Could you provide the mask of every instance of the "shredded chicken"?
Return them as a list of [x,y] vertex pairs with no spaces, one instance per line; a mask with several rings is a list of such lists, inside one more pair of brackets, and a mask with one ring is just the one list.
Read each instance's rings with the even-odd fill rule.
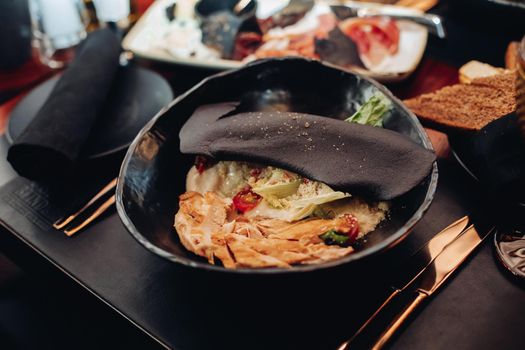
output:
[[347,221],[341,218],[329,219],[320,219],[314,218],[291,223],[282,220],[257,217],[249,218],[242,216],[237,216],[228,199],[223,198],[212,192],[207,192],[203,195],[197,192],[187,192],[180,196],[179,204],[180,208],[175,217],[175,228],[184,247],[194,253],[207,259],[210,263],[214,264],[216,259],[220,260],[223,266],[227,268],[238,268],[289,267],[296,264],[311,264],[340,258],[353,252],[353,247],[327,246],[318,236],[329,230],[335,230],[342,232],[350,230]]

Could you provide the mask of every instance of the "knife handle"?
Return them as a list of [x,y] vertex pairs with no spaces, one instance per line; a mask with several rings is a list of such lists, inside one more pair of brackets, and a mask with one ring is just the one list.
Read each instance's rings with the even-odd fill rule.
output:
[[412,10],[408,11],[395,9],[393,10],[387,8],[379,10],[376,8],[363,7],[358,9],[357,13],[358,17],[388,16],[392,18],[412,21],[424,26],[432,33],[435,34],[442,39],[446,38],[446,32],[444,27],[442,18],[438,15],[414,12]]
[[379,338],[375,343],[372,348],[372,350],[377,350],[381,349],[401,326],[410,315],[417,307],[428,295],[418,290],[414,293],[414,297],[410,303],[406,304],[406,306],[396,317],[393,321],[384,332],[382,332]]
[[435,34],[442,39],[446,38],[446,33],[441,17],[431,14],[422,14],[424,15],[404,16],[400,16],[396,18],[400,19],[404,19],[413,21],[426,27],[431,33]]
[[427,296],[425,293],[418,291],[408,293],[395,290],[388,298],[353,336],[350,340],[338,347],[338,350],[346,350],[369,349],[378,350],[382,348],[401,326],[408,317]]

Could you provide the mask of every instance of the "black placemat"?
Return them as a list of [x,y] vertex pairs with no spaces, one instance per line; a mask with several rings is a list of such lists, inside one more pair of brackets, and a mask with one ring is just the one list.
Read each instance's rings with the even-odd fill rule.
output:
[[[435,200],[429,211],[406,241],[386,254],[357,265],[337,269],[290,276],[238,276],[206,272],[178,266],[148,252],[129,235],[115,214],[108,216],[71,239],[52,229],[51,222],[63,214],[61,207],[55,204],[47,189],[18,177],[0,189],[0,220],[10,231],[2,230],[1,235],[15,235],[66,273],[142,328],[168,346],[179,349],[332,349],[355,330],[377,306],[387,289],[387,281],[391,276],[393,268],[433,235],[452,221],[470,211],[473,205],[483,199],[478,188],[456,164],[440,161],[441,176]],[[522,349],[522,326],[525,322],[525,291],[499,268],[493,256],[492,246],[488,240],[415,318],[393,344],[392,349],[438,349],[455,348],[468,349],[491,348]]]

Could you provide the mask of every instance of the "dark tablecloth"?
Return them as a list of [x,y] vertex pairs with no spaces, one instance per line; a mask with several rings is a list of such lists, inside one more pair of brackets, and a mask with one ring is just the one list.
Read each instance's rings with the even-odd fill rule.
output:
[[[15,178],[0,189],[0,244],[5,247],[14,242],[23,247],[31,254],[43,257],[53,268],[79,284],[165,346],[182,349],[331,349],[352,334],[377,306],[388,291],[388,281],[393,277],[395,268],[434,234],[487,199],[478,185],[453,161],[441,160],[439,164],[440,177],[436,197],[427,214],[404,242],[387,253],[365,261],[361,264],[306,274],[258,277],[238,276],[200,271],[175,265],[147,251],[128,234],[116,214],[109,214],[77,236],[69,238],[51,228],[51,222],[70,210],[72,203],[79,202],[100,185],[80,178],[77,185],[58,195],[47,188],[20,178]],[[525,290],[521,282],[513,278],[498,265],[490,237],[484,243],[414,318],[392,344],[392,349],[522,349],[525,314]],[[486,28],[480,31],[484,23],[473,24],[475,18],[463,23],[460,14],[451,11],[449,2],[443,1],[435,12],[446,15],[449,40],[444,42],[431,37],[426,55],[458,66],[473,58],[502,66],[505,47],[510,39],[517,39],[517,35]],[[206,73],[184,69],[184,74],[173,74],[174,91],[181,92]],[[5,162],[4,155],[0,161],[0,185],[15,176]],[[107,160],[108,177],[120,160]]]
[[[404,242],[387,253],[358,265],[306,274],[255,277],[206,272],[178,266],[148,252],[129,235],[114,213],[71,239],[51,228],[51,222],[63,214],[59,198],[54,198],[46,188],[17,177],[0,190],[0,220],[6,229],[0,235],[4,239],[10,235],[22,241],[36,253],[45,256],[51,263],[167,346],[180,349],[332,349],[354,331],[378,305],[388,290],[388,282],[393,276],[393,269],[439,230],[471,210],[479,198],[480,191],[458,166],[448,161],[441,161],[439,165],[441,173],[436,197],[428,213]],[[522,349],[522,326],[525,322],[525,290],[497,265],[490,238],[413,320],[393,345],[393,349],[444,349],[448,348],[475,349]]]

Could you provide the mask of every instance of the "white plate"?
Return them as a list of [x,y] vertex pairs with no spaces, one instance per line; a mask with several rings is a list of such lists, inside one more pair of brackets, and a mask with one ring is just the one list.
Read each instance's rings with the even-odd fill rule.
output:
[[[151,44],[159,40],[159,35],[164,32],[164,28],[169,24],[165,9],[177,0],[156,0],[123,39],[123,48],[131,52],[138,57],[154,61],[218,70],[223,70],[241,67],[244,63],[240,61],[221,59],[204,59],[175,57],[165,50]],[[387,58],[378,70],[353,69],[360,73],[382,82],[396,82],[407,78],[417,67],[423,56],[427,42],[428,32],[426,28],[413,22],[399,20],[398,24],[400,31],[399,49],[396,54]]]

